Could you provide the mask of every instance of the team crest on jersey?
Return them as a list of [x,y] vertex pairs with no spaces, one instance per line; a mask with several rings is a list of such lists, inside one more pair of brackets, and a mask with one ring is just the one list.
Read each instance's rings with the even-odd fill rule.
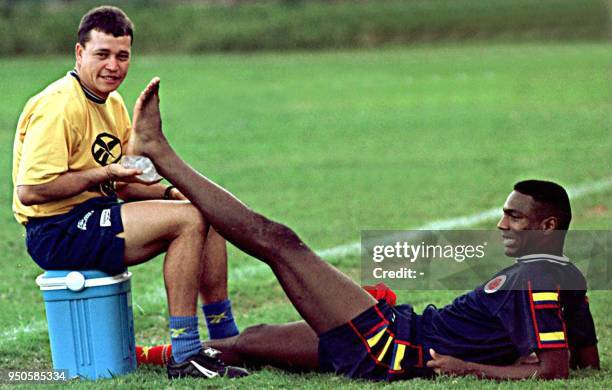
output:
[[497,291],[502,287],[506,280],[506,275],[500,275],[486,283],[486,284],[484,288],[485,293],[493,293]]
[[118,162],[122,156],[122,146],[118,137],[108,133],[101,133],[96,138],[92,145],[91,152],[95,161],[102,166]]

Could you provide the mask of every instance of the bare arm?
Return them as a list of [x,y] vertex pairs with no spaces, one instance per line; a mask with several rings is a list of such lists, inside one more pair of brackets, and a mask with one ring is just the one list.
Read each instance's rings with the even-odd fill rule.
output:
[[[159,199],[163,199],[168,186],[160,183],[154,184],[128,183],[118,183],[116,187],[118,197],[124,200],[140,200]],[[169,193],[169,200],[185,200],[187,199],[177,188],[172,188]]]
[[576,350],[572,350],[570,356],[571,356],[570,363],[572,369],[581,368],[589,368],[600,369],[600,363],[597,344],[592,346],[584,347]]
[[538,354],[538,362],[507,366],[495,366],[468,362],[449,356],[439,354],[432,350],[430,350],[433,359],[427,363],[428,367],[433,368],[436,373],[463,376],[473,375],[485,379],[508,379],[513,380],[530,378],[551,379],[564,379],[568,377],[569,373],[569,358],[567,349],[561,349],[557,350],[541,351]]
[[141,171],[134,169],[127,169],[122,167],[118,164],[111,164],[107,166],[80,171],[66,172],[50,182],[36,185],[21,185],[17,186],[17,195],[21,203],[26,206],[30,206],[49,202],[68,198],[79,194],[98,184],[111,180],[136,180],[135,176],[141,174]]

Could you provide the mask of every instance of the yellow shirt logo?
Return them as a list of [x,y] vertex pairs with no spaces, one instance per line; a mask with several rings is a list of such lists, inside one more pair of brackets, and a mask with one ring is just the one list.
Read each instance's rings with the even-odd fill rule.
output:
[[118,162],[122,155],[121,141],[114,135],[107,133],[101,133],[96,137],[91,150],[95,161],[102,166]]

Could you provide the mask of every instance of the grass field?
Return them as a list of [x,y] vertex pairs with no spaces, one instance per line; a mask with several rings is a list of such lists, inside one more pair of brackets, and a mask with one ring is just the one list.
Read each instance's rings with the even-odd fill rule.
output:
[[[528,0],[364,0],[354,1],[288,0],[231,1],[232,7],[224,0],[197,1],[187,0],[155,0],[139,1],[107,0],[107,4],[119,5],[135,23],[137,34],[134,48],[141,53],[192,53],[241,51],[376,47],[386,43],[407,44],[492,39],[499,41],[556,40],[607,40],[609,27],[607,0],[540,0],[536,2]],[[55,1],[23,0],[0,0],[0,36],[0,57],[15,55],[45,55],[70,53],[74,30],[84,13],[96,4],[90,0]],[[21,28],[27,19],[28,30]]]
[[[439,219],[473,214],[502,204],[514,181],[534,177],[556,180],[570,186],[611,177],[612,155],[610,116],[610,44],[578,44],[546,44],[447,46],[311,53],[151,57],[134,57],[131,73],[121,91],[130,108],[141,87],[154,75],[162,77],[162,106],[165,128],[172,143],[186,160],[258,210],[293,227],[312,248],[322,250],[358,241],[362,229],[411,229]],[[23,245],[23,230],[11,217],[11,148],[17,117],[26,100],[49,82],[62,76],[73,64],[69,59],[0,59],[3,98],[0,107],[0,141],[6,151],[0,155],[0,198],[4,206],[0,211],[0,247],[3,276],[0,280],[0,368],[51,368],[43,302],[33,279],[41,272],[29,258]],[[299,319],[270,272],[253,266],[258,262],[234,249],[230,251],[230,286],[236,318],[242,328],[261,322],[278,322]],[[159,258],[146,264],[133,268],[133,297],[137,343],[168,343],[166,306]],[[521,388],[612,388],[611,366],[612,298],[606,290],[589,294],[599,336],[603,370],[573,373],[568,383],[519,382]],[[172,387],[207,385],[215,387],[284,388],[375,387],[379,386],[320,374],[297,375],[266,368],[241,381],[216,380],[208,382],[189,380],[172,383]],[[611,229],[612,201],[610,189],[574,200],[574,229]],[[103,386],[168,387],[164,370],[146,367],[131,375],[103,382]],[[441,378],[434,381],[415,380],[394,385],[403,387],[514,388],[518,383],[478,382],[472,379]],[[401,292],[398,300],[411,302],[418,311],[427,303],[446,304],[458,293],[451,291]],[[336,265],[356,278],[359,273],[359,254],[329,258]],[[74,387],[93,387],[91,383],[76,382]],[[474,227],[492,227],[492,222]]]

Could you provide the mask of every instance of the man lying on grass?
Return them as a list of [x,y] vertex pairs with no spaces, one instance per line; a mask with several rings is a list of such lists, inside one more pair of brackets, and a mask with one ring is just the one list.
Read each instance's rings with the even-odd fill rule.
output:
[[517,258],[516,263],[495,275],[489,282],[458,298],[441,310],[429,305],[420,316],[408,304],[392,306],[384,300],[377,301],[348,277],[318,257],[292,230],[253,211],[227,191],[189,167],[173,150],[162,133],[159,109],[159,79],[154,79],[141,94],[135,108],[134,153],[151,157],[160,173],[188,197],[218,232],[243,251],[269,265],[292,303],[305,321],[279,325],[253,326],[235,338],[204,343],[223,352],[222,359],[231,364],[244,362],[333,372],[353,378],[392,380],[431,376],[436,373],[507,379],[534,378],[552,379],[567,378],[570,367],[599,367],[595,330],[586,297],[586,281],[579,271],[563,254],[564,237],[572,217],[567,192],[557,184],[533,180],[517,183],[506,200],[498,227],[502,233],[506,255]]

